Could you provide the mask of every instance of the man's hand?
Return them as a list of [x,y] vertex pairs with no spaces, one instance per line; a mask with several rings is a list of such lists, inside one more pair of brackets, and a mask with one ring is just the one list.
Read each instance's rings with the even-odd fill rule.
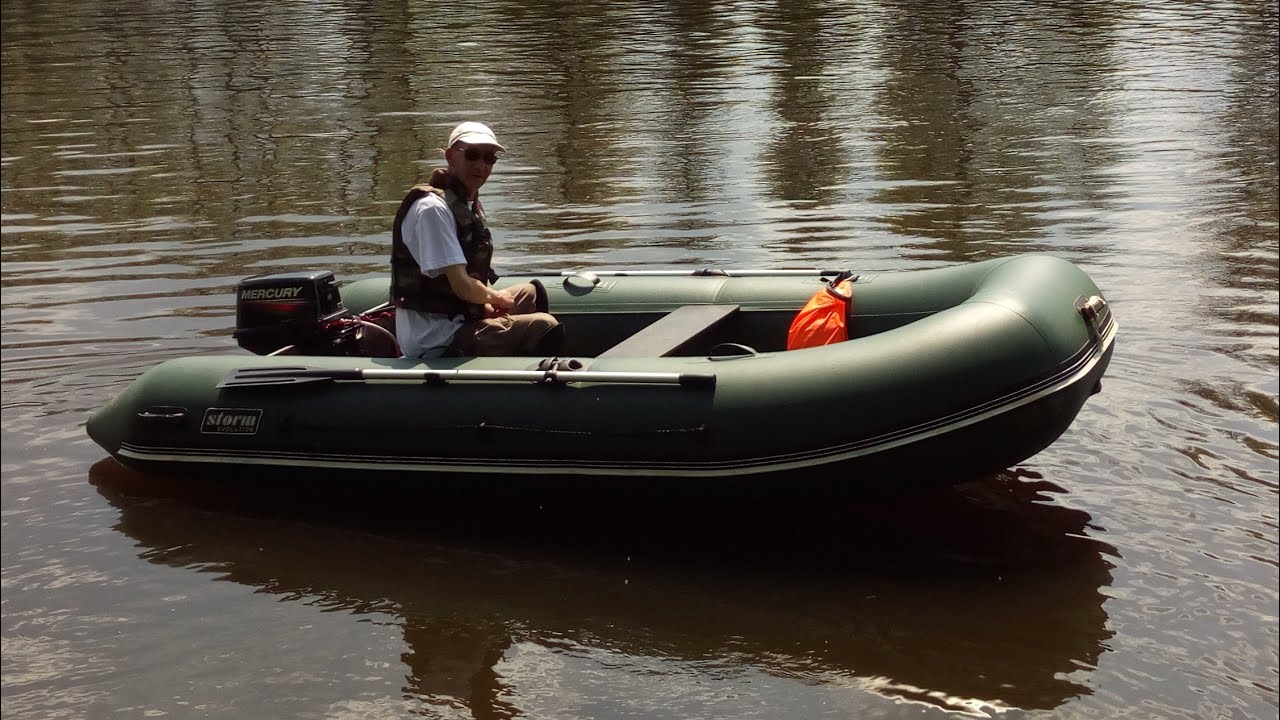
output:
[[493,316],[505,314],[511,310],[515,304],[515,297],[506,289],[492,291],[488,305],[492,307],[494,311]]

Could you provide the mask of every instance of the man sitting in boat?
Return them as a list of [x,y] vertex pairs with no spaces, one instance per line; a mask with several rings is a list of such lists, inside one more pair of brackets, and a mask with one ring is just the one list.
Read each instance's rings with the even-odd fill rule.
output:
[[452,131],[444,151],[447,167],[434,171],[428,184],[413,187],[402,202],[393,223],[391,300],[395,306],[395,335],[405,357],[533,355],[557,355],[565,330],[548,311],[546,291],[537,281],[499,289],[491,286],[498,278],[491,265],[493,242],[478,195],[504,148],[489,127],[477,122],[462,122]]

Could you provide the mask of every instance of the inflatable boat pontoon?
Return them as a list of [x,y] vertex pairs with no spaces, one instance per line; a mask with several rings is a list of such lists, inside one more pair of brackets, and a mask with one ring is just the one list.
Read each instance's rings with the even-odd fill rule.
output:
[[1084,272],[1068,261],[1045,255],[1025,255],[936,269],[855,275],[848,341],[787,352],[787,328],[799,309],[837,273],[820,271],[576,272],[538,276],[567,332],[562,357],[454,357],[427,361],[363,356],[386,331],[388,281],[377,277],[339,287],[325,270],[247,278],[238,289],[236,338],[252,351],[168,360],[147,371],[87,422],[88,435],[126,466],[170,472],[261,478],[279,473],[339,473],[362,480],[386,474],[448,484],[574,481],[576,487],[703,485],[848,490],[912,482],[957,480],[1019,464],[1060,438],[1100,382],[1112,354],[1117,327],[1102,293]]

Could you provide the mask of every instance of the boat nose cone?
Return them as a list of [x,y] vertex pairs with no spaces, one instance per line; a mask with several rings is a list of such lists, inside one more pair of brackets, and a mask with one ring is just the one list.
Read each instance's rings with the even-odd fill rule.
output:
[[85,427],[86,432],[93,441],[113,455],[119,450],[124,423],[123,419],[116,410],[114,401],[93,413],[86,422]]

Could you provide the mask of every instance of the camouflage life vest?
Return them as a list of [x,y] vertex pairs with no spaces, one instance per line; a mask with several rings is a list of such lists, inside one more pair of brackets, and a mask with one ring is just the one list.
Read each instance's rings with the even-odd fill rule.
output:
[[426,276],[404,242],[401,226],[411,207],[430,192],[442,197],[453,215],[468,275],[488,285],[498,279],[491,266],[493,248],[491,234],[485,222],[483,210],[478,200],[470,207],[467,202],[465,188],[451,177],[445,175],[444,187],[417,185],[408,192],[397,211],[393,224],[391,261],[392,269],[391,300],[395,306],[425,312],[453,315],[462,314],[472,319],[484,315],[482,306],[465,302],[454,294],[445,274],[432,278]]

